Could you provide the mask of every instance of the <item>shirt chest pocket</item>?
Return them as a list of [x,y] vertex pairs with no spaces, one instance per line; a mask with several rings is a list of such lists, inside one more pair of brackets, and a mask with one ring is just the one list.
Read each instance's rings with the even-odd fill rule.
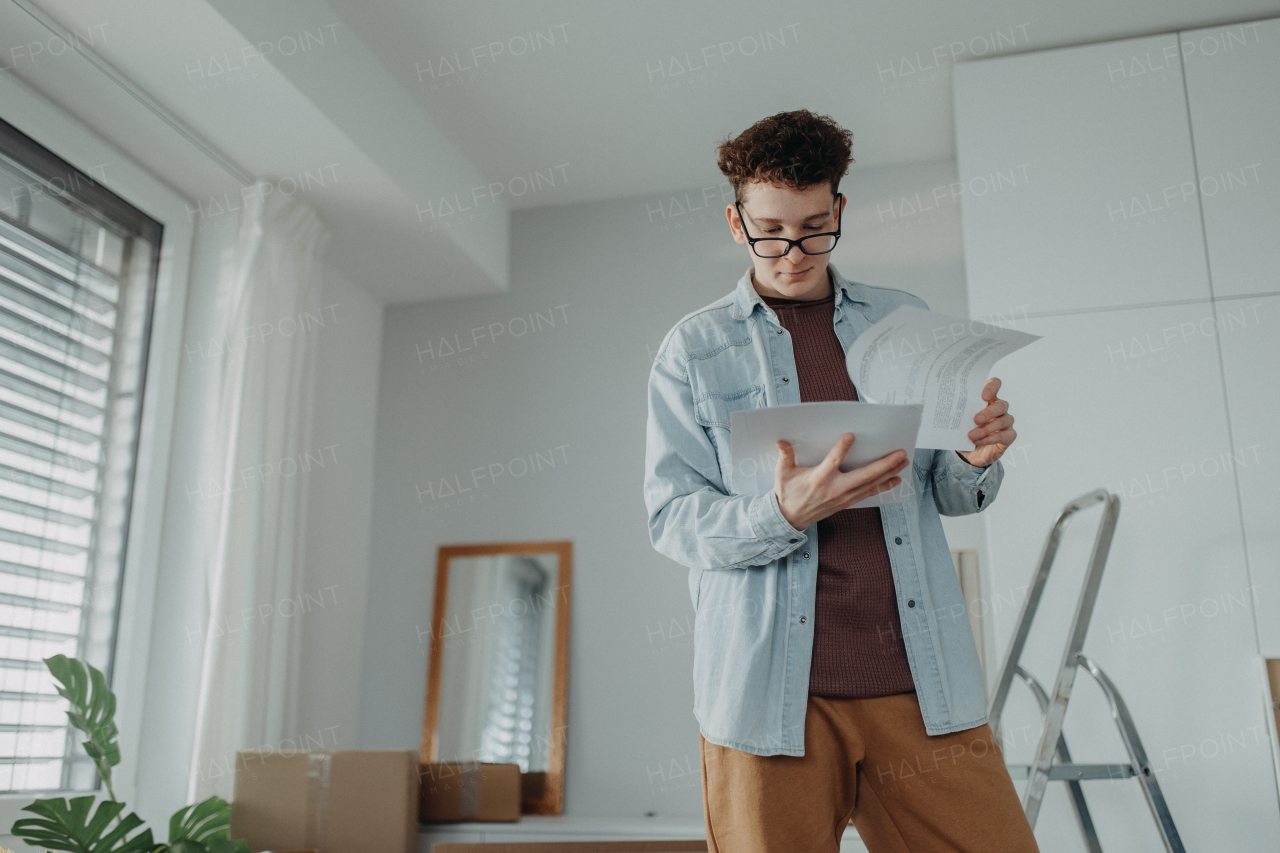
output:
[[[763,407],[765,403],[763,388],[759,386],[749,386],[744,388],[710,393],[695,401],[694,408],[695,419],[702,425],[714,447],[721,474],[721,482],[727,494],[742,494],[748,487],[746,483],[739,481],[739,474],[736,470],[732,452],[730,424],[733,411]],[[758,476],[759,463],[749,472],[740,473]]]
[[733,461],[731,453],[730,427],[732,412],[764,407],[766,403],[764,388],[758,375],[759,371],[749,360],[753,354],[748,346],[728,346],[707,357],[693,360],[690,365],[690,378],[693,395],[693,413],[695,421],[702,426],[715,448],[725,490],[731,494],[737,493],[733,486]]
[[[745,409],[759,408],[764,406],[764,394],[762,386],[756,385],[738,389],[732,389],[722,392],[711,392],[694,400],[694,415],[697,422],[706,428],[724,428],[726,436],[730,425],[732,412]],[[719,438],[714,430],[709,430],[714,442]]]
[[726,343],[706,355],[693,357],[688,364],[695,420],[707,429],[714,442],[721,438],[716,431],[723,428],[726,437],[732,412],[743,409],[757,408],[765,406],[764,388],[749,340]]

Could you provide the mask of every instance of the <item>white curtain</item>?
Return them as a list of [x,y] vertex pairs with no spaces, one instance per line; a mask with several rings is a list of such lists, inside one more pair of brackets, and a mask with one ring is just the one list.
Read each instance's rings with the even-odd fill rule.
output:
[[320,256],[330,236],[313,208],[293,198],[272,194],[268,183],[246,193],[235,249],[224,255],[218,286],[212,368],[218,376],[209,385],[201,455],[202,482],[219,484],[201,515],[191,563],[203,570],[206,609],[200,661],[199,698],[186,801],[195,802],[215,793],[230,800],[235,752],[239,749],[279,744],[294,726],[299,654],[298,618],[290,618],[303,587],[302,545],[305,537],[306,473],[315,374],[315,330],[309,317],[319,319],[322,306]]

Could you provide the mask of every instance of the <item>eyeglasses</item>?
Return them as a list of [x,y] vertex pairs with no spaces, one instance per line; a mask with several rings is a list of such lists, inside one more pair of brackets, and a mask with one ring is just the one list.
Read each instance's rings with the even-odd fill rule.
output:
[[[808,235],[797,240],[782,238],[754,238],[746,234],[746,238],[756,256],[763,258],[776,258],[786,256],[790,251],[792,246],[798,246],[805,255],[819,255],[832,252],[840,236],[840,215],[842,211],[839,203],[842,198],[842,194],[837,193],[835,199],[837,203],[837,230],[833,232],[826,232]],[[741,221],[744,217],[739,203],[734,201]],[[743,229],[745,235],[745,223]]]

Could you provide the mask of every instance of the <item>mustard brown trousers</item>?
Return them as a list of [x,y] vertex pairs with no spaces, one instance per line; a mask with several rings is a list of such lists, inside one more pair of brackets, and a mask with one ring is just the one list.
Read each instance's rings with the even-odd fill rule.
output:
[[710,853],[837,853],[841,837],[850,819],[870,853],[1038,853],[1038,847],[989,724],[935,736],[927,735],[915,691],[871,698],[831,698],[809,695],[806,713],[804,756],[762,756],[711,743],[700,736],[705,819]]

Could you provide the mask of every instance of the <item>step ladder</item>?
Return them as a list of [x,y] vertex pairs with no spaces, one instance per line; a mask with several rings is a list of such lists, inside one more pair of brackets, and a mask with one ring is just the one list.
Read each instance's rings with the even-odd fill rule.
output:
[[[1049,780],[1066,781],[1076,818],[1089,853],[1102,853],[1080,782],[1097,779],[1138,778],[1168,853],[1186,853],[1131,716],[1116,686],[1095,662],[1081,653],[1119,514],[1119,496],[1099,488],[1067,503],[1060,511],[1044,543],[1035,576],[1024,601],[991,698],[988,719],[999,743],[1000,719],[1015,674],[1022,678],[1035,697],[1045,718],[1034,765],[1008,765],[1013,779],[1029,779],[1024,796],[1024,811],[1033,829]],[[1097,503],[1105,504],[1052,695],[1019,663],[1066,525],[1076,513]],[[1081,667],[1094,678],[1106,697],[1130,762],[1117,764],[1079,764],[1072,761],[1062,728],[1076,673]]]

